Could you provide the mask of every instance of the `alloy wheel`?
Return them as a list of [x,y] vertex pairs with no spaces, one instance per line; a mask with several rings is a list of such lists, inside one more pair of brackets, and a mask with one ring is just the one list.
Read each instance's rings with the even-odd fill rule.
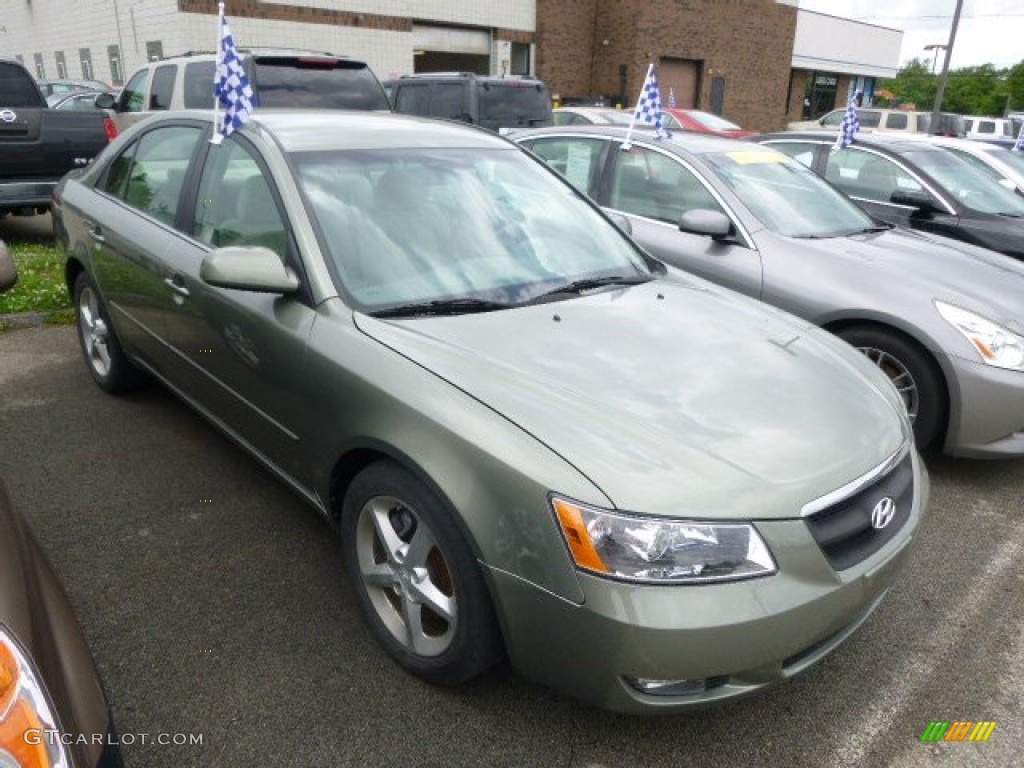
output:
[[359,572],[371,604],[381,621],[394,638],[410,652],[423,657],[439,656],[447,651],[454,638],[458,615],[458,606],[449,565],[434,534],[416,511],[399,499],[388,496],[377,496],[368,500],[359,512],[355,543]]
[[105,377],[111,372],[111,357],[108,345],[109,331],[107,324],[101,314],[98,297],[92,287],[87,285],[80,292],[78,307],[78,319],[80,335],[88,362],[98,376]]
[[886,351],[877,348],[860,346],[859,350],[889,377],[903,401],[912,424],[917,418],[920,406],[919,391],[913,376],[904,363]]

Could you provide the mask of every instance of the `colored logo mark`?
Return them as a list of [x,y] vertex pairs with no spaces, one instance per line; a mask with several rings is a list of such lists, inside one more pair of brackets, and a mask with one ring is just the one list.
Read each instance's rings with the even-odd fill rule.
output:
[[997,721],[931,721],[921,736],[921,742],[958,741],[987,741],[997,725]]

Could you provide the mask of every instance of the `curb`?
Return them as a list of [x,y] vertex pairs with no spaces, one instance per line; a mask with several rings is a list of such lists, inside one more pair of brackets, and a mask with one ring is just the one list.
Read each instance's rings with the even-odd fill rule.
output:
[[50,314],[49,312],[24,312],[16,313],[0,314],[0,331],[19,329],[37,326],[45,324]]

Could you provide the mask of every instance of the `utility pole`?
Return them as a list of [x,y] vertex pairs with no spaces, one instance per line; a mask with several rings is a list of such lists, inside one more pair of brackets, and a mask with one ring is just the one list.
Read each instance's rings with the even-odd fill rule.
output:
[[937,134],[938,121],[948,77],[949,66],[962,8],[963,0],[957,0],[948,43],[945,50],[944,63],[929,126],[929,134]]

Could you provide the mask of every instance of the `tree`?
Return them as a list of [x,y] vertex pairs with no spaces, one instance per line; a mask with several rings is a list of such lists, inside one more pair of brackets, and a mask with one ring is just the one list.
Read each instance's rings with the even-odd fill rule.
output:
[[915,58],[906,64],[898,73],[895,78],[882,80],[878,82],[878,87],[892,92],[895,96],[890,106],[897,106],[901,104],[912,104],[923,110],[930,109],[934,101],[937,90],[937,78],[930,73],[929,62]]
[[1021,61],[1007,71],[1007,75],[1006,80],[1008,97],[1008,105],[1011,110],[1024,110],[1024,61]]
[[[949,71],[942,109],[946,111],[977,115],[1002,115],[1006,109],[1024,109],[1024,60],[1011,68],[998,70],[991,64],[961,68]],[[879,81],[877,93],[884,89],[892,94],[891,105],[914,104],[917,109],[927,111],[932,109],[940,77],[931,73],[928,62],[915,58],[906,64],[894,78]]]

